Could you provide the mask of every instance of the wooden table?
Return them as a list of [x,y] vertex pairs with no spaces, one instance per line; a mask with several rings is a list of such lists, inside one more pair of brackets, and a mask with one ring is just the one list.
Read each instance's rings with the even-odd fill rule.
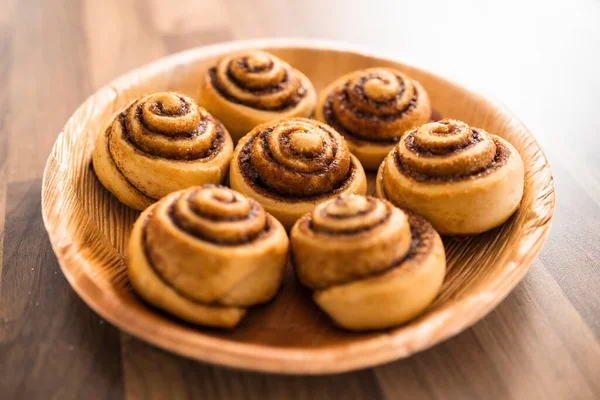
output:
[[[170,7],[163,1],[0,0],[0,293],[0,399],[71,398],[157,398],[233,398],[364,399],[395,398],[600,399],[600,181],[598,108],[600,104],[600,3],[589,0],[532,5],[514,1],[489,4],[475,1],[429,4],[417,2],[301,1],[180,1]],[[90,310],[72,291],[60,271],[43,226],[40,211],[40,186],[44,163],[59,130],[76,107],[95,90],[122,73],[157,58],[182,49],[227,40],[260,36],[302,36],[338,39],[358,43],[404,61],[422,66],[499,98],[517,113],[536,135],[551,162],[558,194],[556,215],[547,243],[524,280],[494,312],[470,329],[448,341],[411,358],[375,368],[342,375],[318,377],[291,377],[236,371],[180,358],[152,347],[115,329]]]

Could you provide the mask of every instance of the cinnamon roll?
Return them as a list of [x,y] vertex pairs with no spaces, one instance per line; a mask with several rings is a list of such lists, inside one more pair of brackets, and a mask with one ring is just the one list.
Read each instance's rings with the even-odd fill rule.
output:
[[199,103],[224,123],[236,142],[257,125],[276,119],[294,117],[308,117],[312,114],[316,99],[315,89],[307,77],[284,61],[264,51],[250,50],[234,53],[226,56],[210,69],[199,92]]
[[223,186],[205,185],[172,193],[145,210],[134,225],[130,238],[127,262],[130,281],[136,292],[149,303],[180,318],[196,324],[218,327],[233,327],[243,318],[247,307],[270,300],[276,293],[280,285],[287,260],[288,240],[285,230],[277,220],[265,212],[259,203]]
[[401,324],[419,315],[438,295],[445,275],[445,251],[440,237],[426,220],[413,214],[407,214],[386,201],[375,198],[349,194],[341,196],[321,204],[297,221],[291,232],[292,259],[298,279],[306,286],[314,290],[313,299],[339,326],[352,330],[383,329]]
[[357,156],[366,170],[375,171],[403,133],[429,121],[432,111],[428,94],[420,84],[399,71],[389,68],[370,68],[356,71],[341,77],[323,90],[319,96],[315,112],[315,118],[332,126],[346,138],[350,151]]
[[227,173],[233,150],[233,144],[226,128],[205,110],[199,107],[189,98],[178,93],[162,92],[142,97],[134,101],[112,119],[106,128],[97,138],[93,154],[93,164],[96,174],[103,185],[123,203],[135,209],[142,210],[158,199],[174,191],[195,185],[210,183],[220,183]]
[[364,171],[359,161],[349,152],[343,137],[328,125],[304,118],[296,118],[261,124],[240,140],[234,152],[230,173],[230,183],[232,188],[257,200],[289,230],[298,218],[313,208],[317,204],[346,192],[362,194],[366,193],[367,183]]
[[376,185],[377,195],[390,201],[396,205],[413,211],[427,218],[439,233],[451,235],[467,235],[480,233],[504,223],[517,210],[523,194],[524,178],[524,166],[518,151],[507,141],[480,128],[474,128],[461,121],[453,120],[443,120],[438,122],[429,123],[406,133],[386,158],[379,169]]

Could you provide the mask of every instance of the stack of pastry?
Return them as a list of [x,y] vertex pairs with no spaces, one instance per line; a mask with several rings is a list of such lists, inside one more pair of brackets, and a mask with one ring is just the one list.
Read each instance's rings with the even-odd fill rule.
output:
[[[249,307],[270,300],[278,290],[288,258],[288,235],[290,231],[290,258],[300,282],[313,291],[314,302],[339,326],[352,330],[384,329],[404,323],[421,314],[434,300],[441,289],[445,273],[445,251],[439,235],[473,235],[499,226],[515,212],[523,195],[524,169],[518,151],[506,140],[457,120],[430,121],[432,109],[426,89],[405,73],[391,68],[369,68],[344,75],[327,86],[316,101],[315,88],[306,76],[283,60],[263,51],[243,51],[224,56],[208,69],[198,93],[199,105],[185,95],[169,92],[151,94],[137,99],[118,112],[98,136],[93,155],[94,168],[102,184],[127,206],[143,211],[132,231],[127,262],[131,282],[137,293],[149,303],[187,321],[203,325],[231,328],[240,322]],[[377,171],[376,198],[367,196],[366,170]],[[230,189],[221,185],[229,172]]]
[[297,222],[291,232],[291,242],[294,267],[301,282],[314,291],[314,300],[339,325],[350,330],[364,330],[388,328],[410,320],[422,312],[439,293],[445,273],[445,253],[440,237],[426,220],[414,214],[409,215],[384,200],[356,195],[342,195],[337,198],[321,204]]
[[144,211],[134,225],[129,244],[128,267],[130,280],[136,292],[150,303],[181,318],[194,323],[218,327],[234,327],[244,315],[247,307],[267,301],[273,297],[280,286],[287,257],[288,241],[285,231],[279,222],[267,213],[259,203],[225,187],[212,185],[194,187],[170,194]]

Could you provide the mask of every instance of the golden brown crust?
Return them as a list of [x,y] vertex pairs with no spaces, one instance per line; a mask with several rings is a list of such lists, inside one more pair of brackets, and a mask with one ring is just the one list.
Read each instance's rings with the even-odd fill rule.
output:
[[221,123],[187,97],[176,93],[163,92],[142,97],[131,103],[121,112],[116,115],[97,139],[93,155],[93,161],[96,174],[105,187],[127,205],[141,211],[159,198],[173,191],[194,185],[209,183],[220,183],[226,174],[233,149],[231,138]]
[[376,189],[378,196],[389,200],[396,205],[412,210],[427,218],[441,234],[476,234],[493,228],[502,223],[517,209],[522,196],[524,177],[523,163],[516,149],[508,142],[479,128],[472,128],[463,122],[454,120],[444,120],[437,122],[429,123],[406,133],[379,168]]
[[321,92],[314,115],[319,120],[327,123],[340,132],[347,139],[350,150],[356,155],[367,170],[376,170],[383,159],[405,131],[425,123],[430,119],[432,111],[428,95],[422,86],[399,71],[389,68],[369,68],[348,74],[338,79]]
[[445,258],[441,239],[428,222],[415,215],[408,215],[388,202],[373,198],[354,195],[345,195],[321,204],[295,224],[291,232],[292,259],[297,274],[301,282],[315,291],[314,298],[321,308],[331,316],[336,323],[345,328],[355,330],[382,329],[403,323],[419,314],[435,297],[439,291],[445,272]]
[[366,178],[360,163],[350,154],[343,138],[332,128],[316,121],[300,118],[293,118],[266,123],[258,126],[242,139],[235,150],[230,175],[231,187],[256,199],[289,229],[298,218],[317,204],[344,192],[364,194],[366,190]]
[[314,87],[307,77],[284,61],[266,52],[255,50],[248,50],[231,54],[222,58],[216,65],[209,69],[199,93],[199,103],[205,107],[225,124],[236,142],[245,134],[257,125],[275,119],[289,117],[309,117],[313,112],[316,96]]
[[274,218],[267,214],[259,203],[227,188],[215,185],[207,185],[173,193],[149,208],[141,215],[134,227],[129,245],[128,267],[132,284],[138,294],[154,305],[191,322],[204,325],[229,327],[237,324],[243,315],[245,308],[271,299],[279,288],[287,258],[288,240],[283,227]]

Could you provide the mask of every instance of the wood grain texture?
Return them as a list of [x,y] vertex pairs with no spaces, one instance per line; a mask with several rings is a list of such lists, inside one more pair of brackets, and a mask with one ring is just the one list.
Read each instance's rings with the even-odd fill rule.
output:
[[[4,398],[10,399],[25,398],[71,398],[92,396],[98,398],[115,399],[121,396],[121,384],[113,385],[106,382],[118,382],[120,376],[119,335],[115,328],[106,323],[94,313],[70,290],[60,271],[48,240],[43,234],[44,228],[41,221],[39,193],[41,184],[40,179],[9,184],[7,201],[6,238],[4,242],[4,267],[2,273],[6,282],[19,282],[19,285],[3,285],[0,294],[0,352],[2,359],[0,374],[3,380],[10,378],[21,385],[10,385],[8,381],[0,384]],[[68,386],[56,376],[70,377],[71,382]],[[31,386],[25,382],[37,382]],[[108,347],[116,350],[105,351]]]
[[[92,308],[123,330],[157,345],[186,356],[226,365],[273,372],[292,373],[332,373],[367,367],[407,356],[431,346],[465,329],[486,314],[505,297],[521,278],[543,243],[554,209],[554,190],[548,163],[532,136],[518,120],[500,106],[457,85],[416,68],[341,48],[329,49],[327,43],[311,41],[274,41],[249,43],[239,42],[187,51],[143,67],[119,78],[100,90],[86,101],[67,123],[54,148],[45,171],[42,194],[44,219],[60,264],[71,285]],[[471,238],[446,240],[448,271],[441,293],[426,313],[410,324],[383,333],[353,334],[338,330],[318,311],[290,273],[279,294],[270,304],[254,309],[241,325],[231,332],[200,330],[170,318],[147,307],[131,292],[124,267],[125,247],[136,213],[116,201],[98,182],[90,167],[92,143],[110,115],[141,94],[172,89],[191,96],[196,92],[203,74],[218,57],[236,49],[263,47],[305,72],[318,90],[337,77],[350,71],[373,66],[388,66],[397,68],[418,80],[427,89],[433,105],[442,115],[451,116],[505,137],[520,151],[525,164],[526,182],[520,209],[507,223],[492,231]]]
[[[487,318],[462,335],[433,349],[415,356],[410,360],[375,368],[385,390],[391,398],[400,397],[405,390],[405,385],[398,382],[398,365],[406,364],[404,371],[412,376],[408,384],[412,386],[425,376],[426,381],[422,388],[433,388],[432,398],[573,398],[584,399],[593,398],[600,388],[596,378],[600,345],[594,343],[593,334],[583,323],[574,308],[565,300],[564,295],[540,262],[535,262],[522,284]],[[563,326],[565,330],[553,330],[558,326]],[[578,331],[573,337],[571,329]]]
[[[8,91],[2,90],[0,93],[0,289],[2,281],[3,251],[4,225],[4,221],[7,186],[9,173],[8,166],[8,156],[9,152],[8,139],[8,122],[10,115]],[[0,62],[0,82],[8,82],[10,67],[9,54],[11,54],[11,42],[10,37],[13,9],[12,4],[9,3],[0,9],[0,54],[4,55],[3,62]]]
[[[7,183],[41,178],[41,168],[59,131],[72,112],[86,97],[118,75],[174,51],[218,41],[254,37],[303,36],[350,41],[437,72],[501,98],[534,132],[550,161],[558,194],[555,218],[545,247],[524,280],[498,308],[471,329],[421,354],[374,369],[378,385],[355,383],[365,379],[359,372],[326,377],[288,377],[236,371],[195,362],[156,349],[131,337],[103,347],[103,352],[121,354],[122,368],[102,378],[113,398],[139,399],[139,393],[167,393],[172,398],[417,398],[588,399],[600,397],[598,385],[600,322],[599,258],[600,197],[597,192],[600,176],[597,106],[600,101],[597,48],[600,44],[600,3],[587,0],[568,2],[474,2],[466,0],[452,2],[354,1],[228,1],[178,2],[185,13],[166,11],[154,2],[148,11],[142,10],[147,2],[136,0],[114,1],[78,1],[0,0],[0,76],[4,85],[0,95],[0,177],[0,199],[7,197]],[[106,392],[98,388],[96,375],[114,368],[113,357],[102,361],[92,356],[102,330],[88,330],[71,352],[55,352],[45,373],[52,375],[52,382],[22,371],[41,357],[38,353],[54,347],[57,335],[10,336],[32,350],[18,352],[8,360],[0,350],[0,391],[8,398],[51,398],[54,388],[62,387],[61,398],[102,398]],[[53,307],[51,302],[41,302],[35,317],[15,314],[14,324],[25,318],[31,331],[46,329],[49,320],[69,318],[61,328],[66,337],[77,337],[78,322],[93,315],[62,279],[39,282],[66,298]],[[0,270],[35,268],[35,277],[47,268],[58,268],[50,252],[46,258],[20,258],[1,261]],[[29,230],[20,255],[38,251],[44,232],[38,212],[27,214],[40,229]],[[10,272],[0,276],[0,293],[25,285],[24,276]],[[0,210],[0,236],[9,242],[16,225],[5,223]],[[73,361],[73,352],[88,375],[62,373]],[[39,191],[26,190],[20,201],[39,202]],[[4,340],[8,324],[0,317],[0,347],[11,343]],[[9,140],[28,153],[13,158]],[[1,302],[0,315],[9,313],[13,303]],[[10,220],[18,209],[7,205],[5,216]],[[150,25],[168,13],[159,30]],[[31,97],[18,96],[22,84]],[[20,114],[18,124],[11,117],[26,110],[30,115]],[[185,18],[184,29],[178,27],[178,18]]]

